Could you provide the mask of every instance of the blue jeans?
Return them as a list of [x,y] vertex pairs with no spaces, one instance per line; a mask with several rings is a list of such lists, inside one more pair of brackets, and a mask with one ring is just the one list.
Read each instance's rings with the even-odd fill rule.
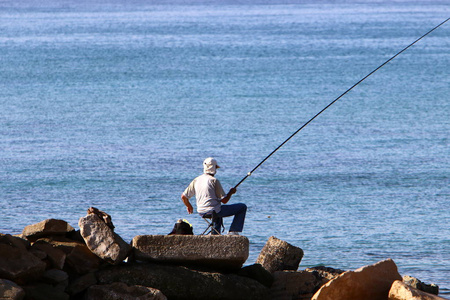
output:
[[234,216],[232,223],[230,227],[229,231],[242,232],[244,224],[247,208],[246,204],[240,203],[236,203],[238,204],[221,205],[221,211],[215,215],[218,217],[215,221],[215,227],[218,232],[220,232],[223,222],[223,217]]

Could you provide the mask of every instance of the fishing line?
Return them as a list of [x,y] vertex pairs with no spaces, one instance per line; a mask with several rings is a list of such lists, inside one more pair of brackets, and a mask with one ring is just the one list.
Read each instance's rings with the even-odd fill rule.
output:
[[249,172],[247,174],[234,188],[236,188],[250,176],[256,170],[267,160],[285,144],[299,132],[326,110],[345,95],[351,90],[384,66],[409,48],[432,32],[447,22],[450,18],[449,18],[444,21],[426,33],[404,48],[396,54],[387,60],[364,77],[331,102],[325,107],[305,123],[297,130],[276,148],[268,155],[255,167]]

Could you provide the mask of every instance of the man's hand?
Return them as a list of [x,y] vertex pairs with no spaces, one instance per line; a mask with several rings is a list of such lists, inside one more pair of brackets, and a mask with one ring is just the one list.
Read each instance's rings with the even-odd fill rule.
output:
[[193,213],[193,209],[192,205],[189,204],[189,206],[187,206],[187,210],[188,214],[192,214]]
[[182,194],[181,197],[181,198],[183,202],[186,206],[188,214],[192,214],[193,212],[193,208],[187,197]]
[[223,204],[226,204],[230,199],[232,195],[236,193],[236,189],[234,187],[230,189],[228,193],[221,201]]

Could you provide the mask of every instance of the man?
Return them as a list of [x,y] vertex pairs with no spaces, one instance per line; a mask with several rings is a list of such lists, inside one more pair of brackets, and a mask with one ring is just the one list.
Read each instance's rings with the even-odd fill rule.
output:
[[215,228],[219,233],[223,222],[222,217],[234,216],[228,235],[238,235],[243,229],[247,207],[245,204],[241,203],[226,205],[221,205],[227,203],[230,199],[232,195],[236,192],[236,188],[231,188],[227,195],[224,191],[219,180],[214,177],[218,168],[220,168],[214,158],[210,157],[204,160],[203,165],[204,173],[193,180],[182,194],[181,199],[186,206],[189,214],[193,214],[193,208],[189,200],[189,199],[195,195],[196,199],[197,211],[201,216],[215,212],[218,218],[215,221]]

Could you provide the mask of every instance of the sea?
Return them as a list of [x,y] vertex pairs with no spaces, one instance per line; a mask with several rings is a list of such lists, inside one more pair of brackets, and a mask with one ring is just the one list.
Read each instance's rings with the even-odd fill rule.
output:
[[[78,221],[91,205],[110,214],[118,234],[127,241],[138,235],[169,233],[178,219],[185,219],[193,225],[195,235],[202,233],[207,224],[196,214],[189,214],[179,197],[191,180],[202,173],[202,161],[213,156],[221,167],[216,176],[227,191],[241,180],[290,136],[331,102],[389,59],[450,16],[449,1],[381,0],[267,1],[223,0],[199,1],[119,0],[92,1],[78,0],[0,0],[0,233],[20,234],[25,226],[50,218],[63,219],[78,230]],[[438,284],[442,297],[450,297],[450,22],[447,22],[410,47],[345,94],[283,145],[239,185],[230,203],[246,203],[248,208],[243,234],[250,240],[250,253],[246,265],[253,264],[270,236],[274,236],[304,250],[304,256],[298,269],[321,266],[352,270],[390,258],[397,264],[400,274],[413,276],[428,284]],[[232,218],[224,220],[227,230]]]

